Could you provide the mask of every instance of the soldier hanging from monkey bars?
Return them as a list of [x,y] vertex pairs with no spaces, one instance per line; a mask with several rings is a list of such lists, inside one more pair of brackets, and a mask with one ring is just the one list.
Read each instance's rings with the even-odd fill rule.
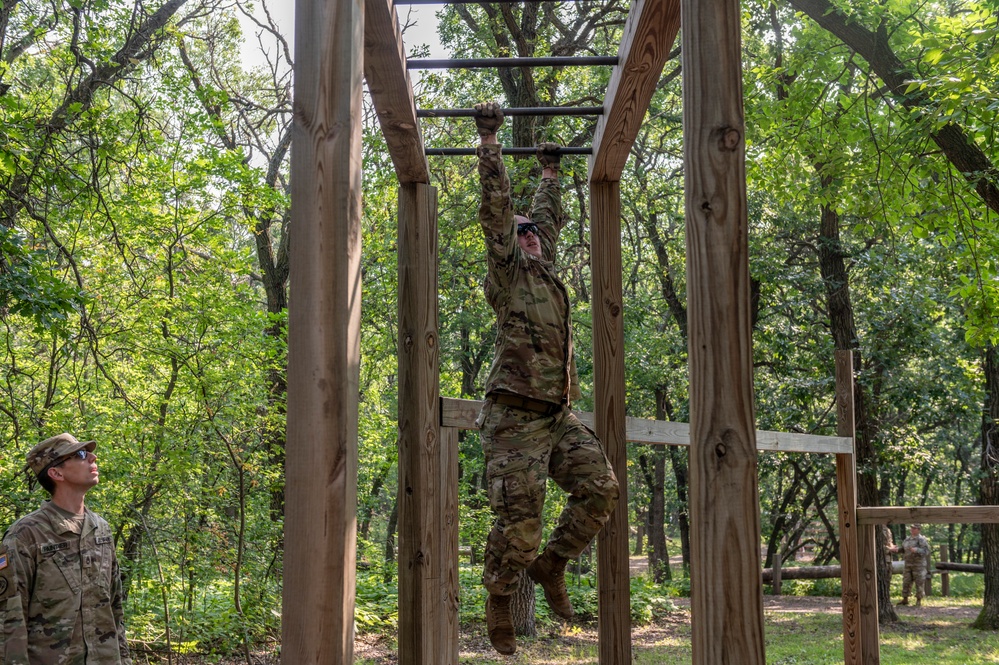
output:
[[[479,216],[487,251],[488,274],[484,294],[498,316],[494,359],[486,383],[486,400],[478,419],[487,472],[489,501],[496,518],[486,542],[483,583],[489,594],[485,608],[490,643],[500,654],[514,654],[516,643],[510,611],[510,597],[523,570],[544,589],[546,599],[554,614],[569,620],[573,615],[563,576],[567,560],[577,558],[605,524],[620,495],[617,480],[599,440],[570,410],[570,401],[580,396],[572,350],[571,309],[567,289],[557,276],[553,265],[558,235],[565,224],[559,179],[560,158],[557,144],[539,144],[536,154],[543,171],[528,217],[514,213],[510,186],[496,135],[504,116],[496,102],[476,104],[475,121],[480,140],[477,152],[481,191]],[[541,518],[548,477],[570,495],[541,556],[536,556],[542,536]]]

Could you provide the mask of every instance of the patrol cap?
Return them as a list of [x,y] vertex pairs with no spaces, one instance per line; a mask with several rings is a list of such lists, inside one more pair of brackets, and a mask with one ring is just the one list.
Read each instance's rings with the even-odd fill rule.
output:
[[921,530],[921,524],[915,523],[911,524],[910,523],[910,528]]
[[48,466],[72,454],[81,449],[85,449],[89,452],[93,452],[97,446],[95,441],[80,442],[72,435],[68,433],[62,433],[44,440],[33,447],[27,455],[27,465],[36,476],[40,475]]

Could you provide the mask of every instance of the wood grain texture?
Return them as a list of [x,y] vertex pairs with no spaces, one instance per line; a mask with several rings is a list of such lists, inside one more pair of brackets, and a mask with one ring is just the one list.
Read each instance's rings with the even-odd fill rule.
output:
[[[852,451],[836,455],[836,468],[840,550],[844,645],[844,665],[857,665],[862,662],[862,633],[859,538],[856,520],[857,496],[855,456]],[[853,377],[853,357],[850,351],[836,350],[835,355],[836,399],[837,409],[837,434],[852,440],[855,434]]]
[[[756,430],[757,451],[847,454],[852,453],[852,439],[847,437],[814,435]],[[629,442],[654,445],[690,446],[690,424],[631,417],[627,417],[625,438]],[[441,397],[441,425],[461,429],[476,429],[475,421],[484,401]],[[594,428],[594,413],[574,411],[575,415],[586,425]]]
[[400,665],[436,665],[442,652],[443,626],[447,624],[442,596],[442,575],[447,564],[442,546],[444,494],[443,474],[448,471],[442,457],[439,418],[439,333],[437,299],[437,200],[435,188],[424,184],[405,184],[399,190],[398,272],[399,300],[398,362],[399,366],[398,437],[399,457],[398,519],[399,615],[398,640]]
[[999,506],[916,506],[912,507],[858,507],[858,524],[900,524],[923,523],[952,524],[972,524],[999,523]]
[[368,87],[400,184],[431,183],[410,77],[406,67],[406,55],[394,4],[391,0],[365,0],[364,72]]
[[593,153],[589,162],[590,182],[610,182],[619,181],[632,146],[648,110],[649,104],[679,29],[680,21],[680,0],[635,0],[632,4],[626,21],[618,54],[619,64],[614,67],[604,102],[604,115],[599,119],[592,143]]
[[455,428],[441,427],[441,482],[442,492],[440,556],[441,570],[440,583],[441,621],[441,634],[437,663],[441,665],[458,665],[459,610],[459,483],[459,431]]
[[602,665],[631,664],[630,579],[625,401],[624,344],[619,182],[591,183],[591,228],[593,292],[592,296],[593,332],[595,431],[602,443],[620,484],[620,495],[617,506],[597,538],[598,566],[598,662]]
[[722,664],[765,665],[756,446],[755,441],[745,167],[745,132],[742,97],[741,16],[738,0],[682,0],[684,162],[686,215],[691,445],[690,452],[691,582],[692,663],[696,665]]
[[363,9],[360,0],[298,0],[296,7],[295,99],[291,167],[291,217],[296,241],[291,244],[289,322],[285,545],[281,662],[290,665],[353,663],[356,530],[357,432],[360,349],[361,166]]

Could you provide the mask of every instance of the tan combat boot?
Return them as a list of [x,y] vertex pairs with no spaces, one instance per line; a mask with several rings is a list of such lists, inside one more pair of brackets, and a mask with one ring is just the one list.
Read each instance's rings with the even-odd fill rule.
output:
[[504,655],[513,655],[516,651],[516,640],[509,607],[510,596],[502,596],[490,594],[486,602],[486,614],[487,628],[490,641],[496,651]]
[[527,571],[532,580],[542,585],[547,603],[555,614],[567,620],[572,619],[574,615],[565,585],[564,572],[566,564],[568,560],[546,549],[543,553],[532,562]]
[[915,606],[916,608],[921,607],[921,598],[917,597],[916,599]]

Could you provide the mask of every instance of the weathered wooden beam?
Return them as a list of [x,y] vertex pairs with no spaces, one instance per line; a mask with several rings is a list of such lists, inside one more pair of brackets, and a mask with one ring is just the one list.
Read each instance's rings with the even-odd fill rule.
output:
[[[850,454],[852,450],[852,438],[756,430],[757,451],[840,454]],[[690,446],[690,424],[631,417],[626,417],[626,441],[644,444]],[[463,429],[476,429],[475,420],[483,404],[481,400],[469,400],[443,397],[441,401],[441,425]],[[594,413],[576,411],[577,417],[590,427],[594,427]]]
[[400,184],[430,183],[429,167],[426,158],[410,79],[407,69],[407,60],[393,0],[365,0],[364,53],[364,72],[374,108],[379,119]]
[[[934,566],[936,570],[943,571],[963,572],[984,574],[985,568],[983,564],[973,564],[955,563],[943,561],[938,561]],[[942,595],[947,595],[946,593],[942,593]]]
[[598,582],[598,656],[600,665],[613,665],[632,662],[631,649],[629,531],[628,517],[625,379],[620,197],[619,182],[591,183],[592,244],[600,250],[591,254],[592,272],[593,351],[595,387],[594,394],[594,430],[602,444],[619,482],[620,492],[618,503],[597,538]]
[[399,412],[398,417],[399,603],[399,622],[398,633],[400,665],[437,665],[444,651],[440,642],[450,621],[446,614],[451,608],[443,599],[442,589],[446,582],[442,577],[447,565],[442,547],[442,513],[446,498],[442,474],[449,473],[449,454],[442,451],[438,410],[439,388],[439,346],[437,260],[437,200],[435,188],[424,184],[406,184],[399,188],[398,271],[399,276],[398,321]]
[[689,471],[692,660],[693,665],[728,663],[765,665],[760,551],[760,522],[754,418],[748,227],[745,163],[745,126],[742,92],[741,13],[739,0],[682,0],[683,126],[687,260],[688,350],[691,438]]
[[619,181],[630,152],[648,110],[649,105],[680,26],[680,0],[635,0],[632,4],[624,29],[618,53],[619,63],[614,67],[604,102],[605,115],[598,121],[592,144],[594,151],[589,164],[589,178],[591,182],[604,182]]
[[857,512],[858,524],[899,524],[922,523],[955,524],[974,524],[999,523],[999,506],[916,506],[912,507],[858,507]]
[[298,0],[296,7],[296,36],[293,140],[291,154],[291,217],[296,240],[291,245],[289,323],[284,576],[281,662],[287,665],[321,665],[353,662],[356,543],[356,490],[358,454],[358,407],[360,358],[361,222],[362,39],[364,14],[360,0]]
[[[861,594],[861,566],[864,559],[859,549],[859,533],[856,521],[857,495],[855,457],[852,451],[836,454],[838,520],[840,547],[843,633],[844,637],[844,665],[858,665],[863,662]],[[835,368],[837,415],[837,434],[853,441],[855,433],[853,377],[853,352],[837,350],[835,354]]]

